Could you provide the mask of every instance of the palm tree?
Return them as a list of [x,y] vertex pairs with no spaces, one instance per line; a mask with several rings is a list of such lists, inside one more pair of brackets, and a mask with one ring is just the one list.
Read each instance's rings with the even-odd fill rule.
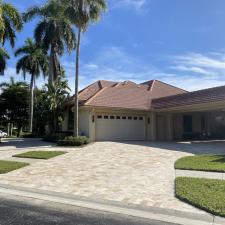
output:
[[47,75],[48,69],[48,59],[47,54],[43,49],[42,47],[35,43],[32,39],[28,38],[25,42],[25,45],[17,50],[15,53],[15,56],[19,56],[22,55],[22,56],[18,61],[16,66],[16,70],[18,74],[21,70],[23,72],[24,80],[28,72],[31,76],[30,85],[30,91],[29,112],[29,131],[32,132],[33,124],[33,94],[34,88],[35,78],[38,78],[41,73],[45,76]]
[[3,73],[6,67],[6,61],[9,57],[9,56],[5,49],[2,47],[5,43],[8,40],[12,48],[15,44],[16,35],[16,31],[20,31],[22,28],[23,22],[22,24],[22,19],[19,13],[15,7],[8,3],[6,3],[0,0],[0,73]]
[[9,59],[9,56],[7,52],[4,48],[0,48],[0,75],[3,74],[4,74],[4,70],[6,69],[6,60]]
[[49,109],[51,116],[52,120],[51,129],[55,132],[57,129],[58,125],[58,121],[59,117],[63,114],[64,106],[66,99],[68,99],[69,95],[70,90],[71,91],[68,85],[68,81],[65,79],[64,70],[62,70],[62,73],[53,84],[47,84],[46,86],[48,91],[47,92],[47,97],[46,99],[48,103]]
[[48,50],[50,50],[49,67],[49,83],[53,83],[61,73],[61,68],[59,62],[59,56],[63,55],[65,46],[70,53],[75,47],[75,34],[72,28],[71,23],[65,15],[65,10],[63,4],[59,4],[58,1],[50,0],[44,6],[38,7],[33,7],[28,10],[23,16],[25,22],[32,20],[33,18],[37,16],[41,18],[40,22],[36,25],[34,37],[37,43],[43,43],[43,46]]
[[66,5],[66,14],[72,23],[78,28],[78,32],[76,54],[76,64],[75,85],[75,96],[74,109],[75,107],[74,114],[74,137],[78,137],[78,104],[78,97],[79,75],[79,71],[80,51],[81,33],[86,31],[89,23],[92,22],[96,22],[100,17],[101,13],[105,10],[106,10],[107,5],[105,0],[61,0],[62,4]]

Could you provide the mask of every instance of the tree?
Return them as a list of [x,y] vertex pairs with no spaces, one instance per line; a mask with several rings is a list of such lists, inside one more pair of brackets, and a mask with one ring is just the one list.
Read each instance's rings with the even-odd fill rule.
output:
[[12,48],[15,44],[16,35],[16,31],[20,31],[22,29],[22,25],[23,25],[21,16],[15,7],[8,3],[6,3],[0,0],[0,73],[3,73],[6,67],[6,61],[9,57],[8,53],[6,51],[3,47],[6,41],[8,40]]
[[34,111],[33,130],[34,135],[43,136],[45,135],[45,129],[47,124],[49,124],[49,119],[50,113],[49,109],[50,109],[48,100],[47,99],[47,92],[46,88],[42,88],[42,89],[35,88],[34,91]]
[[23,16],[25,22],[29,21],[36,17],[36,16],[40,17],[40,21],[37,25],[34,33],[35,39],[37,43],[43,43],[43,46],[48,50],[50,50],[49,67],[49,83],[53,85],[53,82],[57,80],[57,78],[61,73],[61,68],[59,62],[59,56],[63,55],[65,47],[70,53],[75,47],[75,34],[72,28],[70,20],[66,17],[65,13],[65,9],[63,4],[59,4],[59,2],[54,0],[49,0],[44,6],[38,7],[33,7],[28,10]]
[[6,63],[7,59],[9,59],[10,58],[7,52],[4,48],[0,48],[0,75],[2,72],[3,74],[6,68]]
[[62,75],[58,77],[56,81],[52,84],[51,83],[46,85],[47,89],[47,93],[46,99],[48,103],[50,115],[49,113],[49,117],[50,116],[49,120],[52,121],[50,130],[56,131],[58,127],[59,120],[63,115],[64,105],[67,98],[68,100],[70,89],[68,85],[68,81],[65,78],[64,71],[62,71]]
[[86,31],[89,23],[97,21],[100,17],[101,13],[105,10],[106,10],[106,4],[105,0],[61,0],[62,4],[66,5],[66,14],[71,22],[78,28],[77,44],[76,49],[76,64],[75,85],[75,94],[74,109],[75,107],[74,114],[74,136],[78,138],[78,116],[79,108],[78,110],[79,102],[78,97],[79,75],[79,71],[80,51],[81,33]]
[[25,45],[17,50],[15,53],[15,56],[22,56],[18,61],[16,66],[16,70],[18,74],[21,70],[25,79],[27,73],[31,75],[30,84],[30,91],[29,112],[29,131],[32,132],[33,128],[33,98],[35,79],[38,78],[41,73],[45,76],[47,75],[48,71],[48,61],[47,52],[39,45],[35,43],[32,39],[28,38],[25,42]]
[[17,134],[19,137],[21,129],[27,125],[28,112],[29,90],[27,83],[23,82],[15,82],[15,80],[11,77],[9,83],[2,83],[0,84],[1,92],[0,99],[1,99],[0,103],[1,113],[3,116],[5,121],[9,123],[14,124],[16,125],[18,129],[18,134]]

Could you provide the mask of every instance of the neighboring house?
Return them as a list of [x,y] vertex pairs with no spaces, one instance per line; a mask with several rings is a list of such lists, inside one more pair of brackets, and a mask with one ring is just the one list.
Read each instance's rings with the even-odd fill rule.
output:
[[[94,83],[79,92],[79,131],[81,135],[85,135],[89,137],[91,141],[103,141],[107,140],[114,141],[139,140],[179,140],[187,138],[218,137],[225,137],[225,86],[208,89],[192,92],[188,92],[184,90],[156,80],[152,80],[141,84],[137,84],[130,81],[121,82],[103,81],[101,80]],[[65,104],[65,117],[62,127],[63,131],[73,131],[73,98]]]

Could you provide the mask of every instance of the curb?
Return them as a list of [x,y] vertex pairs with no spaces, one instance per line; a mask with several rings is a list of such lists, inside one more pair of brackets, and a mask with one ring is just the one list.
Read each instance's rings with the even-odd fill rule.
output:
[[169,209],[165,209],[154,207],[145,207],[137,205],[129,204],[123,204],[118,202],[101,200],[97,199],[93,199],[82,197],[77,196],[69,194],[64,194],[56,192],[39,190],[38,189],[18,187],[12,186],[13,185],[0,184],[0,192],[2,193],[31,198],[37,199],[69,205],[74,206],[95,210],[135,217],[145,219],[149,219],[158,221],[165,222],[173,223],[183,225],[225,225],[225,219],[219,217],[215,217],[209,214],[196,214],[174,210]]

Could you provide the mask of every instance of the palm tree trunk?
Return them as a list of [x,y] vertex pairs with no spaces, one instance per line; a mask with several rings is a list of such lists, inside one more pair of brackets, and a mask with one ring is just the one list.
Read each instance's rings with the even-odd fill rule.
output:
[[31,75],[30,90],[30,99],[29,110],[30,108],[29,117],[30,117],[29,120],[29,132],[32,133],[33,129],[33,100],[34,96],[33,98],[34,86],[34,75]]
[[48,82],[51,86],[53,84],[54,76],[54,48],[52,45],[50,51],[49,67],[49,77]]
[[74,136],[77,137],[78,137],[79,133],[78,126],[79,128],[78,120],[79,104],[78,93],[79,77],[79,67],[80,51],[80,46],[81,32],[81,28],[79,28],[78,31],[78,36],[76,52],[76,67],[75,84],[75,93],[74,110]]

